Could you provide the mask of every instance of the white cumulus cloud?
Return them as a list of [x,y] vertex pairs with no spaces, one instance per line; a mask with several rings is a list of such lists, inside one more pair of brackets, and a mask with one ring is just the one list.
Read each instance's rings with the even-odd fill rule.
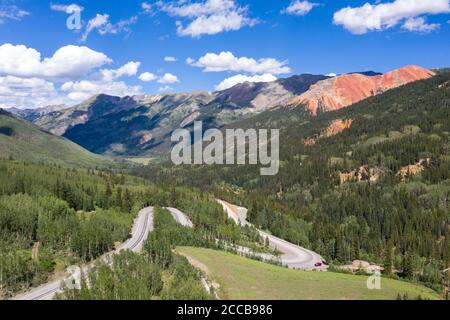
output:
[[21,78],[13,76],[0,77],[0,108],[6,108],[15,107],[28,108],[41,107],[53,104],[61,104],[63,100],[58,95],[53,83],[42,79],[34,78]]
[[140,62],[131,61],[116,69],[98,69],[107,64],[112,63],[111,59],[103,53],[95,51],[87,47],[69,46],[61,47],[50,57],[42,58],[40,52],[35,49],[22,45],[2,44],[0,48],[0,107],[34,108],[54,104],[69,104],[78,103],[97,94],[108,94],[118,96],[137,95],[142,93],[141,86],[131,86],[124,82],[115,80],[127,76],[134,76],[138,73]]
[[179,82],[179,81],[178,77],[170,73],[166,73],[161,77],[159,78],[158,82],[162,84],[171,84]]
[[177,31],[178,35],[183,36],[199,37],[203,35],[211,35],[229,31],[235,31],[247,26],[252,26],[257,23],[257,20],[248,17],[247,7],[239,6],[235,0],[209,0],[198,2],[182,1],[173,1],[166,3],[162,1],[156,2],[160,10],[167,13],[172,16],[184,19],[188,24],[181,21],[177,21]]
[[294,0],[291,3],[287,8],[282,11],[282,13],[290,14],[299,16],[303,16],[306,15],[314,9],[314,7],[320,6],[320,4],[307,1]]
[[121,67],[117,69],[104,69],[100,71],[100,72],[104,81],[111,81],[119,78],[125,76],[132,76],[136,75],[138,71],[141,64],[142,63],[138,62],[131,61]]
[[143,72],[139,77],[140,80],[144,82],[148,82],[155,81],[157,78],[157,76],[152,73],[148,72]]
[[100,81],[82,80],[75,82],[66,82],[61,86],[61,90],[67,92],[67,97],[75,102],[80,102],[84,100],[88,99],[95,95],[100,94],[106,94],[116,96],[129,96],[138,95],[142,94],[142,88],[139,86],[129,86],[125,83],[121,81],[117,82],[111,81]]
[[256,60],[256,59],[245,57],[236,57],[232,52],[226,51],[228,52],[222,52],[218,54],[212,53],[207,53],[196,61],[189,57],[186,61],[189,65],[201,68],[206,72],[221,72],[225,71],[240,72],[245,72],[255,74],[262,74],[266,73],[273,74],[283,74],[290,73],[291,69],[287,65],[287,61],[279,61],[273,58],[264,58]]
[[425,33],[429,33],[440,28],[439,24],[427,24],[425,18],[421,17],[417,17],[419,18],[410,18],[406,20],[402,27],[404,29],[412,32]]
[[122,77],[129,77],[134,76],[137,74],[141,64],[140,62],[131,61],[116,69],[101,69],[98,73],[87,79],[84,79],[80,81],[69,81],[64,83],[61,87],[61,91],[66,92],[68,98],[75,102],[80,102],[98,94],[105,94],[117,96],[130,96],[142,94],[142,88],[139,86],[131,86],[123,81],[115,81]]
[[396,0],[392,2],[371,4],[367,3],[360,7],[347,7],[337,11],[334,15],[334,24],[342,26],[353,34],[364,34],[370,31],[379,31],[391,28],[403,22],[404,20],[430,14],[450,13],[450,5],[448,0]]
[[277,79],[274,75],[270,74],[265,74],[261,75],[249,76],[240,74],[228,78],[224,80],[214,88],[218,91],[219,91],[228,89],[238,84],[244,83],[247,82],[272,82],[277,80]]
[[7,43],[0,46],[0,75],[10,75],[19,77],[30,78],[34,77],[43,78],[78,78],[84,76],[93,69],[98,68],[113,61],[103,53],[95,51],[87,47],[70,45],[62,47],[55,52],[52,57],[41,59],[41,53],[34,49],[21,45],[14,45]]

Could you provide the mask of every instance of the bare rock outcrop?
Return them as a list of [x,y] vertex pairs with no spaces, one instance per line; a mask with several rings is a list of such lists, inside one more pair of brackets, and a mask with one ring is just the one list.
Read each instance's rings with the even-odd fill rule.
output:
[[368,76],[361,74],[349,74],[343,75],[317,82],[306,92],[296,97],[287,104],[293,107],[302,105],[313,114],[317,114],[319,111],[323,112],[337,110],[346,107],[370,97],[380,94],[394,88],[416,81],[431,78],[435,73],[427,69],[416,66],[406,66],[406,67],[392,71],[382,75],[372,76]]

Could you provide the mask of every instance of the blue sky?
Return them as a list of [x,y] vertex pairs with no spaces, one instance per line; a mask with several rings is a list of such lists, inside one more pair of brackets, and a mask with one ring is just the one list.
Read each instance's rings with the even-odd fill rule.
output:
[[[224,88],[240,81],[267,81],[296,74],[307,73],[322,74],[369,70],[384,72],[410,64],[431,68],[450,66],[450,6],[448,0],[347,0],[339,1],[321,0],[307,1],[293,0],[199,0],[195,1],[89,0],[70,1],[22,0],[0,0],[0,100],[0,107],[33,107],[57,103],[74,104],[99,91],[120,95],[128,94],[190,91],[199,89],[213,91],[217,88]],[[81,30],[69,30],[66,25],[68,4],[80,11]],[[60,59],[51,59],[62,48]],[[164,61],[170,56],[176,61]]]

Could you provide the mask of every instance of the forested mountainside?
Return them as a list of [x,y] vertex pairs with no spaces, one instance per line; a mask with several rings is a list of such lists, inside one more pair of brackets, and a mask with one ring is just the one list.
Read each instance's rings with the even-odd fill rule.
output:
[[[187,213],[195,225],[195,229],[189,230],[177,226],[169,235],[174,244],[217,248],[220,244],[217,240],[244,245],[248,247],[264,249],[264,243],[254,229],[239,227],[229,222],[226,215],[211,195],[194,191],[189,188],[169,186],[165,184],[156,184],[117,172],[64,167],[42,163],[34,164],[16,160],[0,160],[0,299],[10,297],[19,292],[41,284],[63,274],[68,266],[84,264],[112,250],[129,237],[133,220],[141,209],[147,206],[176,207]],[[164,265],[165,276],[174,275],[163,281],[164,297],[170,298],[173,294],[178,299],[198,298],[200,285],[197,274],[182,261],[172,264],[172,260]],[[172,257],[172,246],[166,242],[168,233],[153,240],[153,251],[156,256]],[[157,280],[159,273],[156,258],[151,261],[156,265],[143,267],[139,256],[122,256],[116,261],[128,261],[144,268],[141,273],[150,272]],[[176,272],[183,272],[177,279]],[[153,294],[159,296],[160,290]],[[174,261],[180,258],[173,257]]]
[[103,167],[114,165],[113,160],[90,152],[76,144],[64,138],[53,135],[32,124],[20,119],[5,111],[0,109],[0,158],[5,159],[11,158],[39,162],[39,161],[76,166],[88,166],[92,167],[99,166]]
[[213,192],[218,196],[250,208],[249,217],[254,224],[288,240],[313,249],[334,263],[343,263],[356,259],[364,259],[384,265],[386,273],[412,280],[419,280],[433,287],[440,286],[440,271],[447,267],[450,259],[450,74],[441,74],[430,79],[412,83],[371,98],[339,111],[320,113],[315,118],[308,115],[303,108],[279,108],[233,124],[237,128],[281,128],[280,173],[272,177],[259,175],[259,166],[184,166],[174,167],[169,163],[164,167],[152,165],[134,172],[153,180],[180,185],[190,185]]

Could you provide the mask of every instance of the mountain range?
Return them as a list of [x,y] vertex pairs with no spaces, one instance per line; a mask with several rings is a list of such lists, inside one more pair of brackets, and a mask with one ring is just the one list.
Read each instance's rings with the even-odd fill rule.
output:
[[214,92],[199,91],[187,93],[127,97],[123,98],[105,95],[98,95],[74,107],[54,106],[32,110],[10,109],[15,114],[56,135],[63,136],[94,153],[118,156],[150,156],[166,154],[172,145],[170,138],[172,131],[178,128],[189,128],[195,120],[203,120],[205,130],[211,127],[222,127],[243,119],[250,118],[259,113],[279,107],[301,108],[314,115],[318,113],[341,109],[367,98],[415,81],[432,77],[435,72],[416,66],[409,66],[383,74],[372,72],[354,73],[336,76],[312,75],[308,74],[298,75],[268,83],[243,83],[222,91]]

